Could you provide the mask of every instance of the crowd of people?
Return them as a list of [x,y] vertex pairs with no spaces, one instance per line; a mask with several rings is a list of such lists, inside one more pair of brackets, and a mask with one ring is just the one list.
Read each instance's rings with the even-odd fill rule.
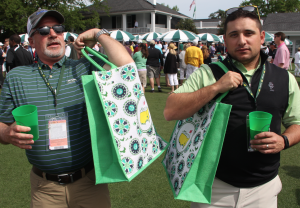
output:
[[[294,76],[286,70],[288,66],[289,53],[284,43],[285,35],[279,32],[275,34],[276,54],[272,49],[272,64],[268,60],[268,55],[261,50],[265,35],[258,14],[253,6],[228,9],[224,25],[226,48],[221,44],[211,44],[205,45],[197,41],[185,43],[166,42],[162,43],[154,39],[147,43],[135,43],[127,42],[123,45],[110,37],[108,30],[95,28],[80,34],[76,40],[69,38],[66,45],[63,35],[65,18],[59,12],[40,9],[29,16],[27,30],[31,51],[26,43],[21,46],[19,35],[12,35],[3,45],[2,60],[6,60],[6,70],[9,71],[4,81],[0,99],[0,143],[13,145],[26,150],[27,159],[33,166],[30,174],[31,188],[31,207],[111,207],[108,184],[95,184],[95,174],[86,106],[80,77],[99,70],[86,59],[81,57],[81,50],[86,46],[106,54],[109,60],[118,67],[135,62],[138,70],[143,89],[147,86],[147,76],[150,81],[151,92],[154,92],[154,79],[161,93],[160,76],[162,69],[171,90],[167,100],[164,114],[166,121],[188,119],[222,93],[230,91],[221,102],[232,106],[220,159],[212,187],[211,204],[192,203],[190,208],[241,207],[258,208],[277,207],[277,196],[281,190],[282,186],[278,173],[280,162],[280,152],[300,142],[300,112],[299,108],[300,96],[299,86]],[[248,152],[247,127],[246,119],[251,111],[266,111],[273,115],[269,132],[261,132],[249,143],[256,152]],[[37,106],[40,136],[38,140],[33,141],[33,135],[25,133],[30,131],[29,127],[17,125],[12,114],[14,108],[29,104]],[[57,137],[66,129],[70,143],[65,147],[58,146],[54,151],[49,148],[52,138],[49,134],[52,122],[59,117],[66,128],[57,128]],[[215,57],[230,70],[226,73],[217,65],[210,64]],[[110,71],[110,66],[95,57],[91,58],[105,69]],[[297,57],[297,66],[299,66],[300,53],[298,48]],[[59,82],[61,86],[58,91],[53,89]],[[281,133],[281,123],[285,126],[286,130]],[[184,76],[188,80],[183,84]],[[18,65],[22,60],[24,65]],[[179,82],[177,75],[180,71]]]

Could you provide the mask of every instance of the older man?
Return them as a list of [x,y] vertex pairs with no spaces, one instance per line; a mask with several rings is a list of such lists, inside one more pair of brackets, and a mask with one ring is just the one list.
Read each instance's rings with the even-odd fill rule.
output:
[[[299,142],[300,138],[300,111],[299,107],[300,93],[298,85],[293,75],[286,71],[267,61],[268,56],[260,50],[260,46],[264,42],[265,32],[261,30],[261,23],[255,7],[249,7],[234,8],[227,10],[227,17],[224,23],[224,38],[228,51],[228,57],[222,62],[230,71],[225,74],[223,70],[216,65],[212,64],[202,66],[173,94],[168,97],[164,114],[166,120],[181,120],[189,117],[199,111],[202,107],[221,93],[230,91],[222,102],[232,106],[223,146],[212,189],[211,205],[205,204],[192,203],[191,208],[241,207],[248,208],[277,208],[277,196],[281,189],[282,185],[278,175],[278,170],[280,163],[280,152]],[[273,114],[270,132],[263,132],[256,135],[254,140],[251,140],[251,147],[256,149],[256,152],[248,152],[246,117],[251,111],[264,111]],[[285,132],[281,135],[281,122],[286,128]]]
[[[31,186],[31,207],[53,207],[57,208],[78,207],[110,207],[110,198],[107,184],[95,185],[95,176],[91,146],[90,134],[84,96],[80,76],[90,74],[92,70],[97,70],[85,58],[75,61],[65,57],[65,45],[63,36],[64,28],[64,18],[59,12],[40,9],[29,16],[27,28],[30,44],[36,49],[39,59],[36,64],[16,68],[8,74],[1,93],[0,102],[0,143],[5,144],[11,144],[26,150],[26,154],[29,161],[33,166],[30,174]],[[78,50],[86,46],[93,47],[97,41],[103,45],[111,62],[118,66],[124,65],[133,61],[122,45],[108,36],[108,32],[104,29],[91,29],[78,36],[75,45]],[[39,140],[33,141],[33,135],[22,133],[31,131],[29,127],[16,125],[15,121],[11,113],[13,109],[26,104],[34,105],[38,108],[39,134]],[[49,132],[55,127],[54,122],[60,120],[54,133],[58,138],[54,138]],[[102,62],[94,58],[105,70],[110,68]],[[62,145],[54,139],[61,139]],[[59,135],[68,135],[66,139]]]
[[290,52],[289,51],[287,47],[284,42],[285,38],[285,34],[281,32],[278,32],[274,34],[274,42],[278,45],[275,57],[273,61],[273,64],[277,65],[279,67],[283,68],[287,70],[289,67]]

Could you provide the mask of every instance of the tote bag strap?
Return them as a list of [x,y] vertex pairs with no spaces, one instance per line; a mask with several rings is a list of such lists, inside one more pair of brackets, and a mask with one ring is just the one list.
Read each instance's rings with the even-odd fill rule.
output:
[[[226,73],[229,71],[227,67],[221,62],[214,62],[210,64],[216,64],[217,65]],[[216,100],[216,102],[221,102],[222,99],[227,95],[229,91],[226,92],[221,94]]]
[[82,53],[86,59],[90,62],[97,68],[101,71],[106,71],[106,70],[93,60],[85,51],[86,50],[91,54],[98,58],[99,58],[111,67],[111,69],[115,69],[118,67],[116,66],[112,63],[107,60],[107,56],[103,55],[104,54],[99,53],[92,49],[88,47],[86,47],[80,51],[82,52]]

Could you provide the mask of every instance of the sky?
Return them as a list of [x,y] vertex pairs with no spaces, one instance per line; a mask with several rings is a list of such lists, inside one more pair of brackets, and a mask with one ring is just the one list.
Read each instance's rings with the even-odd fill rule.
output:
[[[233,7],[238,7],[243,0],[195,0],[196,2],[196,15],[195,19],[208,19],[208,17],[211,13],[215,12],[220,9],[222,10],[226,10]],[[165,3],[165,5],[169,5],[171,8],[176,5],[179,9],[179,12],[187,16],[192,17],[193,17],[194,5],[193,6],[190,12],[189,10],[190,6],[193,0],[157,0],[157,3]]]

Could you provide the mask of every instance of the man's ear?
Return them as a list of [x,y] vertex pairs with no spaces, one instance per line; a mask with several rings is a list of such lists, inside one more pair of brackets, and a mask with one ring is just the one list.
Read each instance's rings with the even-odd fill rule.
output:
[[35,48],[35,42],[32,37],[29,37],[28,40],[30,44],[31,47],[34,48]]

